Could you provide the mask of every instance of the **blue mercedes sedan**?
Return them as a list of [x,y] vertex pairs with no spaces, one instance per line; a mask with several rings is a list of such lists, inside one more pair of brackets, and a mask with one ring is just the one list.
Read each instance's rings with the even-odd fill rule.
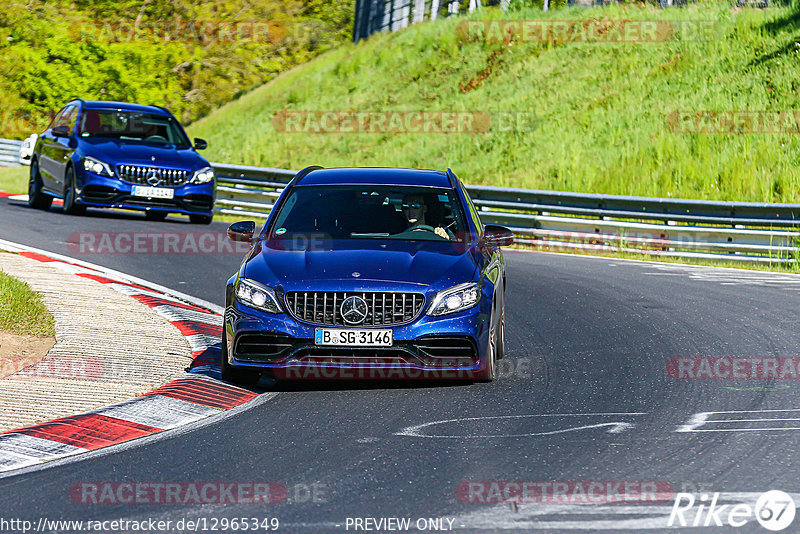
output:
[[330,168],[310,167],[299,172],[282,192],[259,234],[253,221],[236,222],[228,228],[228,238],[253,244],[236,274],[227,281],[222,348],[222,377],[238,384],[255,384],[264,372],[276,379],[443,379],[491,381],[496,375],[496,361],[504,356],[504,323],[505,263],[500,247],[514,244],[513,232],[501,226],[484,225],[465,188],[453,172],[384,168]]
[[166,108],[121,102],[91,101],[77,99],[64,106],[54,117],[47,129],[39,135],[31,156],[28,200],[30,207],[48,210],[54,198],[63,199],[64,211],[69,214],[82,214],[87,207],[128,209],[143,211],[149,219],[162,219],[171,213],[187,214],[193,224],[209,224],[213,218],[215,195],[214,172],[210,164],[196,152],[207,147],[206,141],[196,138],[192,144],[180,123]]

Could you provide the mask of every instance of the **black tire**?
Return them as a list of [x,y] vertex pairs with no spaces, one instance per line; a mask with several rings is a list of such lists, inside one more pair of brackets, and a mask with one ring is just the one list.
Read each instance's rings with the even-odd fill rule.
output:
[[500,330],[500,323],[498,320],[498,325],[489,331],[488,354],[489,359],[487,363],[487,367],[478,379],[481,382],[491,382],[495,379],[496,375],[497,349],[498,330]]
[[74,169],[70,166],[66,169],[65,178],[64,203],[64,213],[72,215],[80,215],[86,213],[86,207],[77,203],[77,196],[75,182],[75,176]]
[[231,366],[228,361],[227,354],[227,334],[224,330],[223,325],[222,347],[221,364],[221,374],[224,381],[235,384],[250,387],[255,386],[261,378],[261,372],[248,369],[241,369]]
[[144,213],[148,220],[157,221],[163,221],[168,216],[169,212],[155,211],[148,211]]
[[50,208],[53,198],[42,191],[43,183],[39,171],[38,160],[33,160],[30,167],[30,171],[28,191],[28,205],[33,208],[46,210]]
[[211,223],[213,219],[213,215],[191,215],[189,216],[191,224],[198,224],[207,225]]
[[505,312],[503,307],[498,325],[498,331],[496,347],[496,359],[499,360],[503,359],[505,351]]

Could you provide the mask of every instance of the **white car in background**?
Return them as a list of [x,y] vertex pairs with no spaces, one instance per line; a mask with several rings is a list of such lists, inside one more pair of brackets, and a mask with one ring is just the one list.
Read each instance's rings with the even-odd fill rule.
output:
[[21,146],[20,151],[20,163],[25,164],[30,164],[32,154],[38,138],[38,134],[33,134],[24,140]]

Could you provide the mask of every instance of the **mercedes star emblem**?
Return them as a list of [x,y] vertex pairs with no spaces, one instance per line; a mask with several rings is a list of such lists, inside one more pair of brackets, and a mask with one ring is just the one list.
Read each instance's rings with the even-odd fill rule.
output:
[[148,174],[147,178],[147,182],[151,185],[154,186],[158,186],[163,181],[156,170],[151,170]]
[[363,298],[356,296],[350,296],[343,301],[340,307],[340,311],[343,319],[347,324],[354,325],[362,323],[366,318],[368,314],[368,306]]

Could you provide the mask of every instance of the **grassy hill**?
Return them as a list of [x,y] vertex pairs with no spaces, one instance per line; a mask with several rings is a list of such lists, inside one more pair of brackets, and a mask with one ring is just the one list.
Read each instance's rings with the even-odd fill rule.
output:
[[[663,10],[638,6],[554,10],[522,9],[505,14],[494,8],[483,9],[469,18],[571,21],[613,29],[621,20],[661,21],[659,28],[677,29],[669,39],[652,42],[588,42],[562,37],[539,41],[518,35],[504,41],[464,38],[464,16],[415,25],[398,33],[377,35],[367,42],[343,45],[283,74],[191,125],[190,134],[209,139],[208,157],[217,161],[295,168],[317,163],[324,166],[402,166],[452,169],[469,183],[620,194],[763,201],[797,201],[800,184],[800,133],[759,133],[742,131],[741,114],[734,117],[735,129],[726,133],[694,133],[686,130],[708,130],[725,123],[697,111],[800,111],[800,12],[797,8],[737,9],[719,2]],[[457,110],[487,113],[494,122],[485,133],[284,133],[274,118],[280,111],[341,110],[352,111]],[[794,114],[783,114],[782,131],[798,130]],[[520,124],[508,126],[512,111],[525,118]],[[703,28],[699,37],[685,28]]]

